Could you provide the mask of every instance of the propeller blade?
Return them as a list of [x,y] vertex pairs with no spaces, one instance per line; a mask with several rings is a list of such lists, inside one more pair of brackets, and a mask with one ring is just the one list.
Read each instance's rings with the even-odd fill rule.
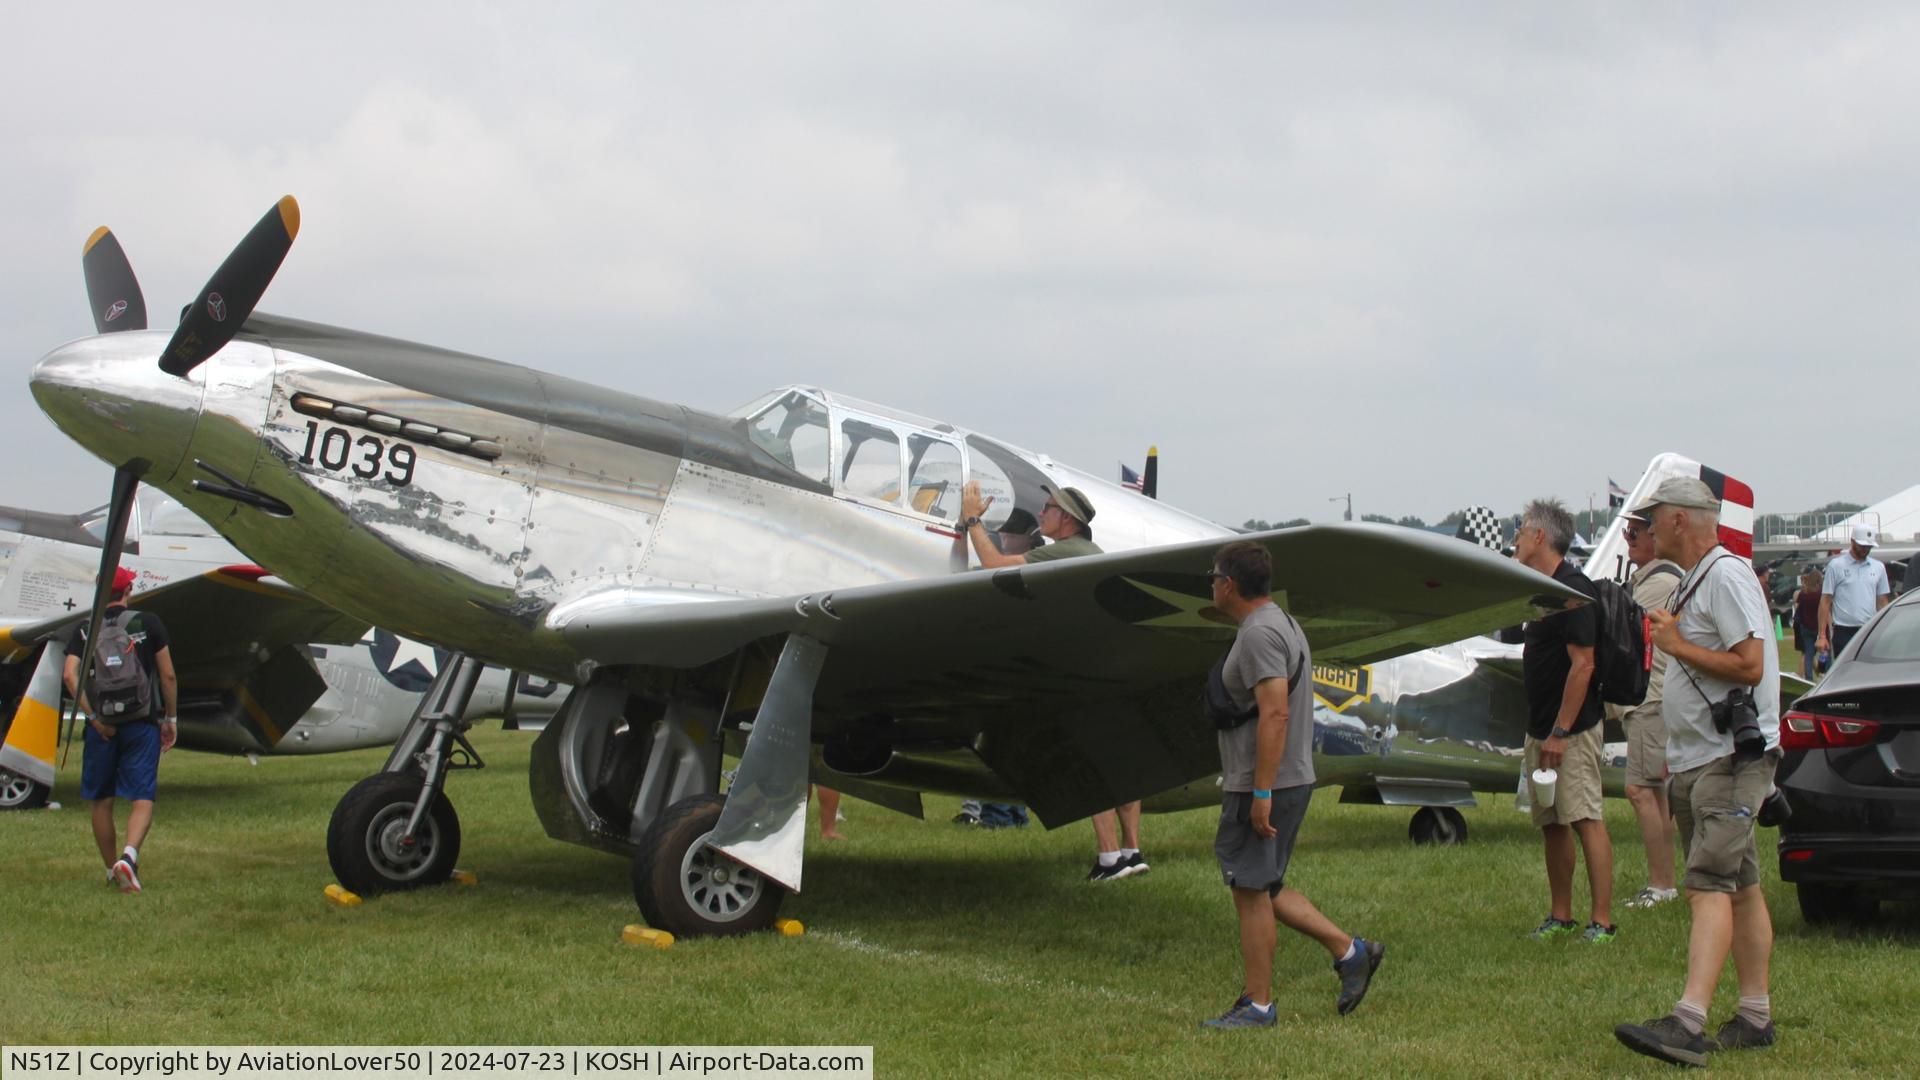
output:
[[129,261],[117,239],[106,226],[101,226],[90,235],[83,248],[83,269],[96,331],[102,333],[146,329],[148,324],[143,296]]
[[1144,468],[1141,493],[1150,498],[1157,498],[1158,451],[1156,446],[1150,446]]
[[85,651],[78,669],[80,682],[83,686],[93,663],[95,647],[104,617],[104,611],[111,597],[113,576],[118,567],[124,544],[126,530],[139,480],[140,471],[135,465],[122,465],[115,470],[111,497],[94,597],[85,640]]
[[285,196],[263,216],[221,264],[194,303],[184,311],[178,327],[160,357],[159,366],[168,373],[182,377],[233,339],[263,294],[286,255],[299,229],[299,208],[293,196]]

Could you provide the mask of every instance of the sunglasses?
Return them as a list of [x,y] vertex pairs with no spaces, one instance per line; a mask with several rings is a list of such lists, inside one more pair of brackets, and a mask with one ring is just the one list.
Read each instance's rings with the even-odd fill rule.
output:
[[1628,528],[1623,531],[1624,539],[1630,542],[1637,540],[1641,534],[1636,528]]
[[1214,570],[1209,570],[1206,575],[1211,580],[1217,580],[1221,581],[1230,580],[1230,575]]
[[1043,506],[1041,512],[1043,513],[1049,510],[1061,510],[1061,507],[1056,502],[1048,501]]

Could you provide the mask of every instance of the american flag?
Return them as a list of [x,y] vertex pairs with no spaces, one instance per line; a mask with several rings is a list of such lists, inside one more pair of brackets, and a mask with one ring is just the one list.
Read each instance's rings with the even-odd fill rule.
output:
[[1607,484],[1609,508],[1615,508],[1622,507],[1630,493],[1609,476]]
[[1130,468],[1125,463],[1120,463],[1120,481],[1122,486],[1137,491],[1143,491],[1143,477]]

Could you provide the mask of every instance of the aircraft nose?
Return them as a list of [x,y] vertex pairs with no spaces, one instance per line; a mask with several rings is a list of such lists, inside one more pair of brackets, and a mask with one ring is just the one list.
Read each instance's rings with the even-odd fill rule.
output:
[[201,405],[203,382],[169,375],[158,368],[156,360],[170,336],[162,331],[143,331],[110,334],[78,340],[51,351],[36,364],[31,377],[31,390],[39,406],[63,432],[115,468],[133,461],[146,461],[145,478],[158,482],[176,473],[191,439]]

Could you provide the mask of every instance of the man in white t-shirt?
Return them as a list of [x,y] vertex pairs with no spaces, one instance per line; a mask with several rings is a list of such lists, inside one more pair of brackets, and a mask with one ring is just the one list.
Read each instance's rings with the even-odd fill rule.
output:
[[1817,647],[1837,655],[1870,618],[1891,600],[1890,587],[1885,565],[1870,555],[1877,541],[1877,531],[1872,525],[1862,524],[1853,527],[1849,551],[1833,558],[1828,565],[1823,582],[1819,616],[1820,634]]
[[[1672,611],[1649,610],[1653,646],[1669,656],[1662,705],[1667,731],[1670,802],[1687,857],[1683,883],[1692,916],[1685,990],[1670,1015],[1615,1028],[1616,1037],[1632,1050],[1676,1064],[1704,1065],[1710,1051],[1764,1047],[1774,1043],[1768,984],[1773,927],[1760,885],[1754,827],[1779,759],[1779,668],[1771,614],[1749,561],[1722,548],[1718,538],[1719,498],[1699,478],[1676,477],[1665,480],[1632,512],[1650,521],[1657,553],[1687,571],[1675,593]],[[1730,952],[1740,988],[1737,1011],[1709,1041],[1704,1032],[1709,1004]],[[1735,715],[1724,729],[1713,712],[1731,701],[1737,714],[1748,696],[1757,739]]]

